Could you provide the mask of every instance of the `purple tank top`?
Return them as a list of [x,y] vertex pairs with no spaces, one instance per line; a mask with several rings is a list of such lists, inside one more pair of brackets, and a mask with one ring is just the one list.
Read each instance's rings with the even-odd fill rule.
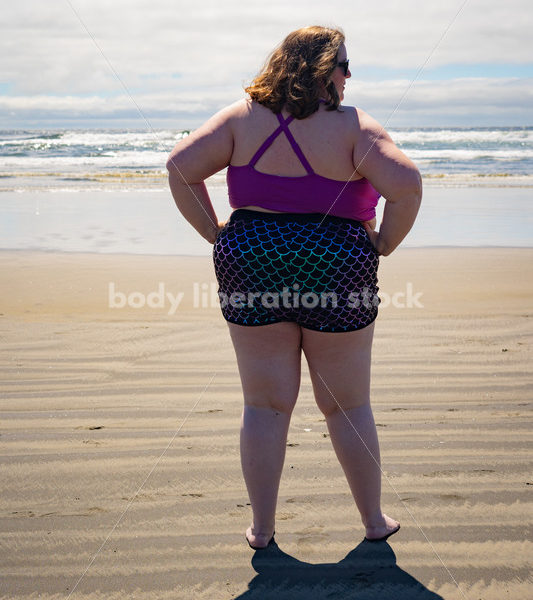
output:
[[[288,124],[294,119],[292,115],[285,120],[281,114],[277,114],[280,125],[264,142],[247,165],[239,166],[228,165],[227,179],[230,207],[235,208],[251,205],[282,212],[305,213],[319,213],[348,218],[359,221],[372,220],[375,216],[375,209],[380,195],[365,178],[346,182],[327,178],[316,174],[311,167],[289,129]],[[288,177],[262,173],[256,170],[255,166],[259,159],[281,132],[285,133],[293,149],[307,172],[305,176]]]

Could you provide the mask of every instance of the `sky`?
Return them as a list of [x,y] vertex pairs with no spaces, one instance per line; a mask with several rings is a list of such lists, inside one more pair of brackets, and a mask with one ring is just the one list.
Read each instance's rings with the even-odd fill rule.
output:
[[498,126],[533,126],[533,13],[530,0],[401,0],[336,0],[331,7],[322,0],[267,1],[205,0],[198,2],[175,0],[20,0],[3,4],[0,28],[0,129],[87,128],[194,129],[214,112],[245,96],[243,89],[254,78],[269,54],[294,28],[317,24],[343,28],[352,76],[347,84],[344,103],[362,108],[388,127]]

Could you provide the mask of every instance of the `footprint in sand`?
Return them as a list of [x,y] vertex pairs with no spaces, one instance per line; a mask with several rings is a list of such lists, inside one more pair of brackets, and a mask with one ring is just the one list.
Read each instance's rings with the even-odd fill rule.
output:
[[35,513],[34,512],[30,510],[25,510],[27,511],[12,511],[11,514],[16,516],[17,517],[34,517],[35,515]]

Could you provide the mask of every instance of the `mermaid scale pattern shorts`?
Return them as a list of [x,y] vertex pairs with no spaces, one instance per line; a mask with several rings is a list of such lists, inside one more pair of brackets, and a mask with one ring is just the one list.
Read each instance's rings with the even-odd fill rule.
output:
[[361,223],[350,219],[320,214],[267,213],[239,208],[233,212],[228,222],[217,235],[213,250],[213,256],[221,309],[225,320],[241,325],[254,326],[290,321],[308,329],[330,332],[345,332],[364,328],[376,320],[379,304],[377,280],[379,257]]

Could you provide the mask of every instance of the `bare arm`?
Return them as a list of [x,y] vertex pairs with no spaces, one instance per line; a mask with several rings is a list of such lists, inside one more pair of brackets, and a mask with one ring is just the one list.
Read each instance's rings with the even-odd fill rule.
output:
[[390,137],[377,121],[362,111],[358,109],[360,130],[359,138],[354,151],[354,164],[358,173],[365,177],[386,200],[382,221],[378,232],[372,230],[371,225],[364,225],[369,237],[380,254],[389,255],[401,242],[410,230],[416,218],[422,198],[422,183],[420,173],[414,164],[394,143]]
[[229,164],[233,150],[233,135],[231,127],[231,118],[234,112],[235,104],[222,110],[211,118],[198,129],[177,144],[169,156],[166,165],[169,175],[169,184],[172,195],[178,208],[187,221],[210,243],[214,243],[218,231],[220,227],[205,185],[204,180],[215,173],[223,169]]

